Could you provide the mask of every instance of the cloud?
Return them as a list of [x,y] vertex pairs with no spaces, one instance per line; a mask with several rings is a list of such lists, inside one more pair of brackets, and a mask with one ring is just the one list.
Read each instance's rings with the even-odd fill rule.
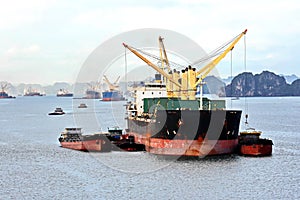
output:
[[6,50],[5,56],[9,57],[13,57],[24,56],[33,55],[39,53],[40,51],[41,50],[39,45],[35,44],[31,44],[31,45],[24,47],[17,46],[13,46]]
[[[300,18],[300,3],[296,0],[263,0],[244,1],[230,0],[225,1],[219,0],[210,1],[206,0],[177,0],[163,1],[159,0],[147,1],[131,0],[124,2],[116,0],[106,1],[91,0],[88,4],[84,1],[75,1],[67,0],[63,1],[35,0],[22,1],[13,0],[5,2],[0,8],[0,36],[1,40],[0,54],[0,64],[4,73],[5,67],[10,66],[5,70],[18,69],[26,65],[26,70],[40,70],[40,66],[44,66],[43,71],[68,76],[75,66],[79,68],[90,52],[108,38],[125,31],[142,28],[156,28],[169,29],[180,33],[190,38],[200,45],[207,52],[212,51],[243,31],[248,27],[247,40],[247,57],[250,61],[249,67],[259,66],[272,63],[272,66],[283,64],[291,65],[292,70],[296,71],[300,62],[298,55],[300,29],[298,25]],[[243,51],[243,41],[240,41],[235,49],[235,56],[239,50]],[[234,62],[239,66],[239,60],[235,57]],[[169,38],[165,38],[166,45]],[[76,69],[71,74],[77,73]],[[52,79],[56,79],[55,74]]]
[[5,1],[5,3],[2,3],[0,9],[0,30],[12,30],[20,28],[38,21],[41,20],[43,13],[44,12],[52,6],[56,1],[52,0],[28,0],[24,1],[16,0],[12,0],[8,1]]
[[23,49],[24,54],[25,53],[30,53],[28,54],[35,53],[36,53],[40,51],[40,47],[38,45],[34,44],[32,45],[31,45]]

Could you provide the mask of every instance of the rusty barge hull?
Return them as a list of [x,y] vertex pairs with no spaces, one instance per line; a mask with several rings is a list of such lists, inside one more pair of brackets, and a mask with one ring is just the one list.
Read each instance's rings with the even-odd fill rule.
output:
[[111,151],[111,144],[109,140],[104,136],[97,134],[93,134],[95,135],[85,135],[75,140],[70,138],[64,139],[62,140],[61,138],[60,142],[61,146],[65,148],[82,151],[89,151],[106,152]]

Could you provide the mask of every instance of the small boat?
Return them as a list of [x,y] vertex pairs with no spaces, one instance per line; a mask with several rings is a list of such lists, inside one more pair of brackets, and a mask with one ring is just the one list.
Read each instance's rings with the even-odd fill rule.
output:
[[83,103],[82,103],[77,107],[80,108],[87,108],[87,105]]
[[99,134],[83,135],[81,130],[83,130],[80,128],[65,128],[65,130],[63,131],[58,139],[62,147],[81,151],[89,151],[106,152],[110,152],[111,150],[111,144],[103,134]]
[[61,109],[63,108],[56,108],[54,112],[47,114],[50,115],[62,115],[66,113]]
[[112,146],[112,150],[119,151],[119,150],[130,151],[145,151],[145,146],[146,145],[142,144],[135,143],[135,140],[133,135],[125,134],[123,134],[123,130],[121,128],[117,127],[111,127],[113,128],[108,128],[108,132],[106,135],[106,136],[111,142]]
[[260,137],[260,136],[262,132],[261,131],[257,131],[253,128],[249,128],[244,131],[240,132],[239,141],[239,153],[240,155],[251,156],[268,156],[272,155],[272,147],[273,143],[271,139],[261,138]]

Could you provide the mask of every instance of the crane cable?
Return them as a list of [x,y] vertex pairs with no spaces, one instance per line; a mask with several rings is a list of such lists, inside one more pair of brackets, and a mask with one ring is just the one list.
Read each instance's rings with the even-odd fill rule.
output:
[[[128,45],[129,47],[140,53],[149,56],[147,57],[152,57],[150,58],[157,60],[155,61],[159,61],[161,60],[160,57],[144,51],[142,50]],[[168,62],[174,66],[176,66],[176,68],[184,68],[186,67],[182,65],[171,61]]]
[[[188,65],[195,66],[210,60],[219,55],[223,53],[224,51],[223,49],[235,40],[239,35],[235,37],[222,45],[211,52],[207,55],[194,62],[190,63],[188,63]],[[144,51],[140,49],[130,46],[130,48],[134,49],[134,50],[139,52],[140,53],[148,56],[157,61],[161,62],[161,58],[160,57]],[[175,68],[173,69],[183,69],[187,67],[185,66],[172,61],[169,61],[170,65],[171,65]]]
[[[244,93],[245,105],[245,125],[248,125],[248,108],[247,95],[248,94]],[[247,72],[246,59],[246,35],[244,35],[244,71]],[[246,90],[247,79],[247,75],[245,72],[245,84],[244,86]]]
[[230,76],[231,80],[230,88],[231,92],[230,90],[231,102],[231,107],[232,109],[232,105],[233,91],[232,85],[233,77],[232,79],[233,75],[233,62],[232,53],[232,49],[230,55],[230,60],[231,74]]
[[[207,55],[192,63],[187,63],[188,65],[193,66],[201,64],[212,59],[217,56],[218,56],[224,52],[225,51],[224,49],[234,41],[240,35],[238,35],[236,36],[230,40],[214,50]],[[146,55],[156,61],[161,62],[161,58],[160,57],[144,51],[140,49],[131,46],[129,47],[140,53]],[[174,68],[172,69],[179,70],[179,69],[181,70],[187,67],[185,65],[179,64],[175,62],[169,61],[169,64]]]
[[127,51],[125,47],[124,48],[124,53],[125,61],[124,59],[125,69],[125,81],[126,85],[125,83],[126,87],[126,91],[125,89],[126,93],[128,89],[128,84],[127,75],[128,71],[127,73]]
[[222,45],[217,48],[211,52],[206,56],[192,63],[191,66],[198,65],[196,64],[202,63],[215,57],[223,53],[224,52],[224,48],[225,48],[240,36],[238,35],[236,36],[230,40],[226,42]]

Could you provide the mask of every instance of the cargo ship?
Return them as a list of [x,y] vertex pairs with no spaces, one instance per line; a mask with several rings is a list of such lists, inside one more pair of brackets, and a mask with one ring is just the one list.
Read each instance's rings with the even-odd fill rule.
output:
[[45,94],[43,93],[38,92],[36,89],[32,89],[30,86],[27,90],[24,90],[24,96],[45,96]]
[[95,90],[86,90],[85,95],[86,93],[86,96],[82,98],[87,99],[100,99],[101,98],[100,94],[101,93]]
[[14,96],[8,95],[9,94],[4,91],[0,91],[0,99],[5,99],[16,98]]
[[244,131],[240,132],[239,141],[239,151],[238,151],[240,155],[249,156],[271,156],[272,154],[272,147],[273,143],[271,139],[264,138],[260,138],[261,132],[251,128]]
[[63,131],[58,139],[62,147],[81,151],[90,151],[107,152],[111,151],[111,144],[103,134],[99,134],[85,135],[82,134],[82,129],[80,128],[65,128],[65,130]]
[[69,91],[64,89],[60,89],[57,93],[57,95],[55,96],[60,97],[73,97],[73,93],[69,92]]
[[99,91],[99,84],[98,82],[96,83],[88,83],[89,88],[85,91],[85,97],[82,98],[84,99],[100,99],[101,97],[101,93]]
[[[207,98],[202,99],[203,108],[199,111],[200,103],[200,99],[190,100],[184,100],[177,98],[159,97],[159,93],[163,94],[164,90],[157,88],[158,84],[146,84],[144,88],[139,88],[142,90],[136,90],[136,96],[142,99],[140,102],[136,98],[137,101],[132,102],[127,105],[128,117],[127,115],[128,134],[134,136],[136,143],[144,144],[146,151],[153,154],[162,155],[187,156],[199,156],[229,154],[235,153],[238,143],[238,137],[241,114],[241,110],[224,110],[225,101],[221,100],[211,100]],[[142,98],[139,94],[145,92],[157,97],[147,97]]]
[[125,100],[125,99],[121,93],[120,91],[104,91],[106,92],[102,92],[102,101],[120,101]]
[[[240,121],[242,110],[225,110],[225,99],[211,99],[204,97],[202,92],[203,80],[216,65],[233,49],[235,44],[246,34],[246,30],[237,36],[223,48],[219,48],[219,52],[213,60],[198,71],[194,68],[190,66],[179,71],[170,68],[169,64],[161,37],[159,37],[159,41],[161,53],[161,63],[164,63],[168,67],[157,66],[145,57],[142,50],[135,48],[123,43],[124,47],[128,49],[152,68],[157,71],[154,82],[147,83],[140,87],[133,88],[133,100],[127,104],[127,124],[128,128],[127,133],[134,136],[136,143],[144,144],[147,152],[158,155],[171,156],[188,156],[203,157],[209,155],[235,154],[238,147],[238,138]],[[200,96],[196,97],[196,87],[200,87]]]
[[7,87],[7,84],[1,84],[0,99],[7,99],[16,98],[14,96],[8,95],[9,94],[5,91]]
[[122,94],[119,90],[119,87],[118,82],[120,78],[120,75],[114,83],[111,83],[107,77],[107,76],[104,75],[104,80],[108,86],[110,88],[106,91],[102,92],[102,101],[120,101],[125,100],[125,99]]

